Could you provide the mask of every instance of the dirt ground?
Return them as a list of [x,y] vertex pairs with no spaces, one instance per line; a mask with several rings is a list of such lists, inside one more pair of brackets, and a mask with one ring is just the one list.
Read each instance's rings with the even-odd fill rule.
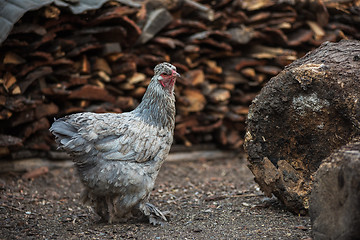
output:
[[265,197],[254,182],[252,174],[248,169],[244,157],[231,159],[184,161],[173,161],[165,162],[161,170],[154,190],[151,197],[151,202],[163,211],[171,211],[172,216],[169,222],[163,226],[155,227],[145,222],[132,222],[124,224],[115,224],[111,225],[99,222],[99,218],[94,214],[90,208],[79,203],[79,199],[82,187],[76,175],[74,168],[62,168],[52,169],[46,174],[31,180],[23,179],[19,173],[10,173],[0,175],[0,239],[311,239],[311,230],[309,217],[297,216],[290,213],[274,199]]

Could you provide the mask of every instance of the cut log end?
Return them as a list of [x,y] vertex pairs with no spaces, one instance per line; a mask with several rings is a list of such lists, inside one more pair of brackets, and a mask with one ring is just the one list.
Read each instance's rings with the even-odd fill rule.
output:
[[[245,147],[248,153],[249,166],[261,188],[267,193],[271,193],[278,197],[290,210],[296,213],[306,213],[309,205],[309,195],[311,191],[312,175],[318,168],[324,158],[328,157],[334,150],[338,149],[360,133],[355,107],[360,96],[360,83],[359,79],[360,73],[360,62],[353,60],[355,56],[360,56],[360,41],[342,41],[338,43],[325,43],[319,48],[286,67],[284,71],[270,81],[255,99],[250,107],[247,121],[248,125],[245,142]],[[270,178],[265,176],[277,176]]]

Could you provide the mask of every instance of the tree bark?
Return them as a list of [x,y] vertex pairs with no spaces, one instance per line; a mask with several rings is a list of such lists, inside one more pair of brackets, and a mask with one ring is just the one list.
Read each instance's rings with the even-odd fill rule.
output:
[[306,214],[308,209],[313,175],[326,157],[356,136],[360,134],[360,41],[347,40],[336,43],[326,42],[317,49],[307,54],[286,67],[280,74],[270,80],[255,99],[250,107],[247,122],[247,130],[245,138],[245,148],[248,153],[249,168],[253,173],[256,181],[267,195],[273,194],[295,213]]
[[310,199],[310,207],[309,211],[311,219],[314,240],[336,239],[341,240],[354,239],[358,239],[360,235],[360,145],[360,137],[331,155],[323,161],[315,175],[313,186]]

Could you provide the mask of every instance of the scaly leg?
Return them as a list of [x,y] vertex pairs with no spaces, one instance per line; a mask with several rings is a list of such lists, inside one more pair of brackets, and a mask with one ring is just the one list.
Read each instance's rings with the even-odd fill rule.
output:
[[105,197],[106,201],[108,214],[109,214],[108,223],[111,223],[109,224],[116,222],[116,213],[114,207],[114,198],[111,196],[107,196]]
[[93,195],[91,192],[86,189],[85,190],[81,197],[83,204],[87,204],[91,206],[96,213],[101,217],[102,221],[108,222],[109,220],[109,215],[107,203],[105,199],[105,197],[101,197]]

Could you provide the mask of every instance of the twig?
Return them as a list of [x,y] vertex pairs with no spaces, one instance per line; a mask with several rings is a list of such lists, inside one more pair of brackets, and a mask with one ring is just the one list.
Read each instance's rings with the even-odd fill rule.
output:
[[20,212],[25,213],[26,211],[20,209],[15,207],[4,204],[1,204],[2,207],[6,207]]

